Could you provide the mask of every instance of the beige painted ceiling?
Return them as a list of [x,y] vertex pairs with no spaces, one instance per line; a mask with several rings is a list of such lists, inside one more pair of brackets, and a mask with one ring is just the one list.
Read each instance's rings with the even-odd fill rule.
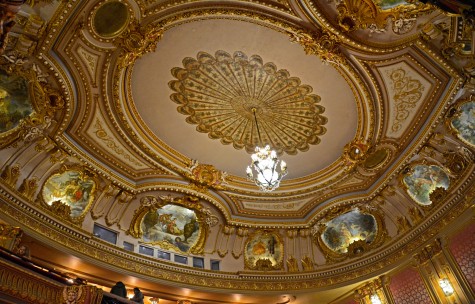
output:
[[325,126],[327,130],[318,145],[311,145],[309,150],[292,155],[285,154],[281,157],[288,163],[289,173],[288,178],[296,178],[305,176],[325,168],[341,156],[344,146],[354,138],[357,121],[356,103],[348,84],[333,66],[323,63],[318,57],[307,55],[299,44],[291,43],[287,34],[254,23],[230,20],[202,20],[183,24],[168,30],[154,52],[144,56],[134,64],[132,79],[132,89],[133,101],[139,115],[136,119],[141,120],[160,142],[182,155],[206,164],[212,164],[218,169],[245,178],[245,169],[250,163],[250,155],[243,150],[234,149],[232,145],[223,145],[220,141],[209,138],[207,134],[196,131],[196,126],[185,121],[185,116],[177,112],[177,104],[170,100],[170,96],[173,92],[167,84],[174,79],[170,71],[175,67],[183,67],[182,60],[187,57],[196,58],[198,52],[206,52],[214,56],[216,51],[223,50],[231,54],[239,50],[248,56],[259,55],[264,63],[273,62],[279,70],[286,69],[292,77],[298,77],[302,83],[312,87],[313,93],[321,97],[320,105],[326,109],[323,115],[329,119]]

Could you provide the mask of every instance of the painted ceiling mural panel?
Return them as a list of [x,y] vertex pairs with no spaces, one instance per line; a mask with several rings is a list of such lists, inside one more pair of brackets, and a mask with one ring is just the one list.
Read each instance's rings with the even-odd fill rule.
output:
[[96,189],[96,183],[86,174],[80,171],[72,170],[66,170],[66,171],[53,174],[45,183],[42,189],[42,195],[46,204],[51,206],[54,202],[58,201],[70,207],[70,216],[73,218],[78,218],[84,216],[94,197]]
[[358,211],[351,211],[333,219],[326,224],[326,228],[321,237],[324,243],[332,250],[338,253],[347,253],[350,244],[356,241],[362,240],[370,244],[374,239],[378,232],[377,224],[375,218],[369,214],[363,214]]
[[450,121],[452,128],[456,130],[456,134],[460,139],[475,148],[475,101],[468,101],[461,104],[458,110],[454,116]]
[[34,111],[32,102],[29,95],[30,90],[28,86],[28,80],[20,75],[10,75],[0,69],[0,133],[6,132],[18,126],[21,120],[29,116]]
[[200,234],[200,226],[194,211],[180,206],[170,204],[162,207],[155,211],[151,211],[145,215],[141,225],[143,232],[142,241],[145,243],[157,245],[164,249],[170,249],[179,252],[187,252],[198,242],[198,238]]
[[[73,1],[28,1],[13,28],[5,28],[0,53],[0,87],[0,219],[25,228],[36,240],[46,240],[59,253],[71,255],[147,286],[146,295],[167,296],[172,303],[183,299],[183,287],[190,297],[204,303],[284,303],[332,303],[353,293],[363,278],[371,280],[399,269],[435,235],[443,237],[472,209],[475,192],[474,107],[475,71],[468,61],[473,48],[462,19],[400,0],[322,2],[318,1],[242,1]],[[261,140],[275,148],[288,164],[289,174],[274,192],[264,193],[245,177],[245,169],[251,160],[249,154]],[[88,273],[72,262],[68,269],[107,286],[111,279]],[[96,225],[117,236],[112,243],[92,233]],[[150,250],[151,255],[140,254],[142,244]],[[356,15],[376,9],[377,15]]]
[[415,165],[411,170],[410,174],[404,177],[403,181],[407,189],[408,194],[418,203],[422,205],[430,205],[432,202],[430,198],[430,195],[435,189],[440,187],[446,190],[449,188],[450,183],[450,179],[446,172],[441,167],[434,165]]

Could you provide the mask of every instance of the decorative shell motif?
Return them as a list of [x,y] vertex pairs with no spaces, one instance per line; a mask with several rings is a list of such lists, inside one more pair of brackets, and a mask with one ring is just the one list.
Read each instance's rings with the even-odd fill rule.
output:
[[260,56],[254,55],[249,58],[242,52],[235,52],[233,56],[222,50],[216,52],[215,57],[205,52],[199,52],[196,59],[187,57],[183,61],[184,68],[174,67],[171,72],[176,79],[169,82],[169,87],[176,92],[170,98],[179,105],[178,111],[187,116],[188,123],[197,125],[197,131],[208,134],[211,139],[220,139],[222,144],[232,144],[235,149],[245,148],[247,152],[252,153],[257,145],[269,144],[279,153],[295,154],[299,151],[307,151],[310,145],[318,144],[321,136],[327,131],[323,126],[328,120],[322,115],[324,108],[319,103],[320,97],[311,93],[313,89],[307,85],[302,85],[300,79],[290,76],[288,70],[280,70],[272,63],[264,63]]

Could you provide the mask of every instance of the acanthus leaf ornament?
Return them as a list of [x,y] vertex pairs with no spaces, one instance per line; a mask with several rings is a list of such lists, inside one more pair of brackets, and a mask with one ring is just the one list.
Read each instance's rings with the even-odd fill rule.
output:
[[317,55],[325,63],[332,63],[338,65],[343,63],[344,57],[339,48],[340,43],[340,39],[335,35],[330,33],[324,32],[312,32],[300,30],[294,32],[288,32],[289,37],[292,42],[296,42],[300,44],[304,47],[306,54]]
[[120,36],[116,41],[116,43],[121,50],[121,54],[118,60],[119,68],[124,68],[134,63],[140,57],[147,53],[154,52],[158,41],[162,38],[164,31],[162,28],[157,28],[152,24],[142,28],[137,20],[133,19],[130,23],[128,28]]
[[186,172],[185,175],[191,182],[194,187],[199,191],[205,191],[209,188],[219,189],[223,189],[226,182],[227,172],[222,171],[218,170],[212,165],[205,164],[201,164],[196,160],[192,160],[188,168],[189,172]]

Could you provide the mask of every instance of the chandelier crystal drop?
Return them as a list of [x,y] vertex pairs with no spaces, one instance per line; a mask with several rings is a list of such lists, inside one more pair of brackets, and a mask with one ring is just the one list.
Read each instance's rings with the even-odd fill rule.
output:
[[269,192],[278,188],[283,177],[288,173],[285,161],[279,160],[275,151],[270,149],[270,145],[266,145],[264,148],[256,147],[255,153],[250,156],[252,160],[251,165],[247,167],[246,173],[249,180],[254,181],[256,185],[260,187],[262,191]]
[[[255,149],[255,153],[251,155],[252,162],[250,166],[248,166],[246,170],[247,178],[252,181],[265,192],[269,192],[278,188],[282,179],[287,173],[287,167],[285,162],[278,159],[275,151],[271,149],[269,145],[267,145],[263,148],[257,146]],[[259,140],[259,143],[262,143],[256,112],[257,112],[257,108],[251,108],[252,111]]]

